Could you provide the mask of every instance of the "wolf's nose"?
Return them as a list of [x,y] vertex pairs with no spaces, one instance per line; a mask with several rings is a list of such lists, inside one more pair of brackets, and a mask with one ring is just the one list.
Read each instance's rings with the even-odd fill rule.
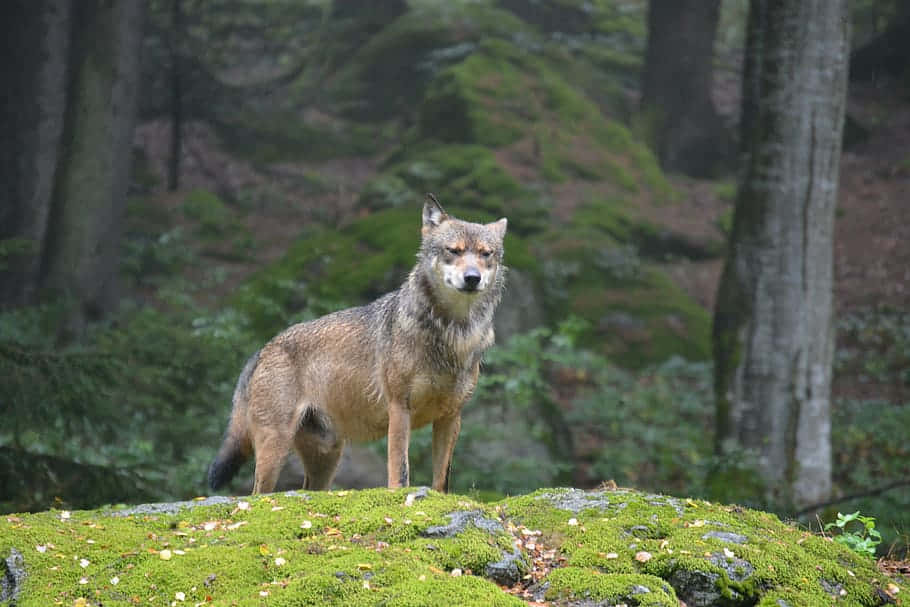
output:
[[475,290],[480,282],[481,276],[479,271],[475,268],[468,268],[464,273],[463,278],[466,289],[471,290]]

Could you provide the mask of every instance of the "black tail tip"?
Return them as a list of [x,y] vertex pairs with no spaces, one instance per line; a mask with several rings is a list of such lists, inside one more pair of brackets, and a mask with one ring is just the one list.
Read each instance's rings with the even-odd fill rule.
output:
[[230,457],[226,458],[218,457],[211,464],[208,471],[208,483],[211,490],[218,490],[230,481],[236,474],[244,459],[239,457]]

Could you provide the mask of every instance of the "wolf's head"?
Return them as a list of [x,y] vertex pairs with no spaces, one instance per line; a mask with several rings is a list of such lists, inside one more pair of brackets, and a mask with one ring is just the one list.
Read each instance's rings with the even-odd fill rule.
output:
[[466,317],[476,299],[484,299],[494,291],[497,298],[501,287],[504,269],[502,265],[503,253],[503,241],[508,221],[504,218],[488,224],[480,224],[459,220],[447,214],[433,195],[428,193],[423,209],[422,240],[418,265],[428,278],[436,295],[454,316]]

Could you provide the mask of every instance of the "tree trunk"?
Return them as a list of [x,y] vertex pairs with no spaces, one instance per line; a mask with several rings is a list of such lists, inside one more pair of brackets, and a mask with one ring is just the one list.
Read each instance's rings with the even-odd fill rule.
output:
[[176,191],[179,186],[183,118],[182,107],[181,69],[182,17],[182,0],[172,0],[171,27],[169,46],[171,77],[171,129],[170,152],[168,167],[168,191]]
[[697,177],[710,177],[733,165],[731,138],[718,115],[710,95],[713,69],[713,49],[719,16],[720,0],[650,0],[648,14],[648,40],[642,82],[642,111],[654,147],[663,168]]
[[39,280],[40,252],[43,248],[64,121],[71,10],[70,0],[14,0],[5,5],[5,17],[0,26],[0,38],[4,57],[8,58],[0,69],[4,88],[0,113],[0,130],[4,135],[4,143],[0,147],[0,306],[26,304],[34,301]]
[[43,285],[50,290],[68,297],[73,304],[68,329],[78,331],[86,320],[99,317],[112,306],[119,254],[121,224],[129,176],[132,136],[137,95],[139,60],[144,4],[142,0],[86,0],[73,4],[73,19],[70,77],[64,133],[42,262]]
[[846,90],[849,31],[847,0],[751,0],[744,85],[742,135],[744,166],[736,203],[730,250],[719,289],[714,318],[715,387],[717,403],[717,452],[723,457],[742,451],[756,454],[763,498],[779,506],[798,506],[825,500],[831,491],[830,386],[834,343],[832,302],[833,230]]

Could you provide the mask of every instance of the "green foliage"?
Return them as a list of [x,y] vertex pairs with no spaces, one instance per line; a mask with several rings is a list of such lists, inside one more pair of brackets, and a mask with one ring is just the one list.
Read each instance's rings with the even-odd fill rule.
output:
[[910,313],[901,310],[881,309],[870,309],[841,317],[838,321],[839,339],[840,346],[835,367],[841,372],[855,374],[863,381],[872,381],[906,386],[910,386]]
[[184,199],[182,206],[182,211],[185,216],[198,222],[201,235],[212,237],[222,236],[231,226],[233,219],[233,215],[225,203],[215,194],[206,190],[196,189],[188,193]]
[[[0,446],[16,449],[23,459],[35,458],[35,469],[52,471],[58,464],[36,465],[43,458],[50,462],[73,461],[72,474],[80,474],[86,482],[75,487],[64,478],[34,478],[17,494],[4,494],[3,510],[45,508],[53,497],[84,506],[113,498],[101,481],[93,486],[94,470],[110,469],[110,475],[127,475],[115,499],[125,501],[195,495],[201,490],[202,473],[221,434],[224,409],[245,356],[255,349],[239,318],[208,317],[182,300],[174,299],[167,314],[148,307],[139,309],[125,306],[110,325],[95,326],[83,342],[67,346],[56,345],[53,332],[62,306],[21,309],[0,313],[0,389],[5,395],[5,423],[0,433]],[[43,486],[40,496],[32,489]]]
[[[910,427],[910,402],[895,403],[879,400],[838,399],[832,409],[832,436],[835,485],[846,495],[861,494],[899,479],[910,478],[910,447],[906,440],[906,428]],[[856,498],[845,503],[842,507],[875,514],[878,520],[877,529],[882,535],[883,544],[900,553],[910,547],[910,487],[898,486],[882,494]]]
[[[844,515],[838,511],[836,521],[826,524],[823,530],[828,531],[837,528],[840,532],[833,537],[835,541],[846,546],[855,552],[872,557],[876,555],[876,547],[881,543],[882,539],[880,532],[875,529],[875,517],[861,515],[859,511]],[[848,528],[854,522],[859,524]]]

